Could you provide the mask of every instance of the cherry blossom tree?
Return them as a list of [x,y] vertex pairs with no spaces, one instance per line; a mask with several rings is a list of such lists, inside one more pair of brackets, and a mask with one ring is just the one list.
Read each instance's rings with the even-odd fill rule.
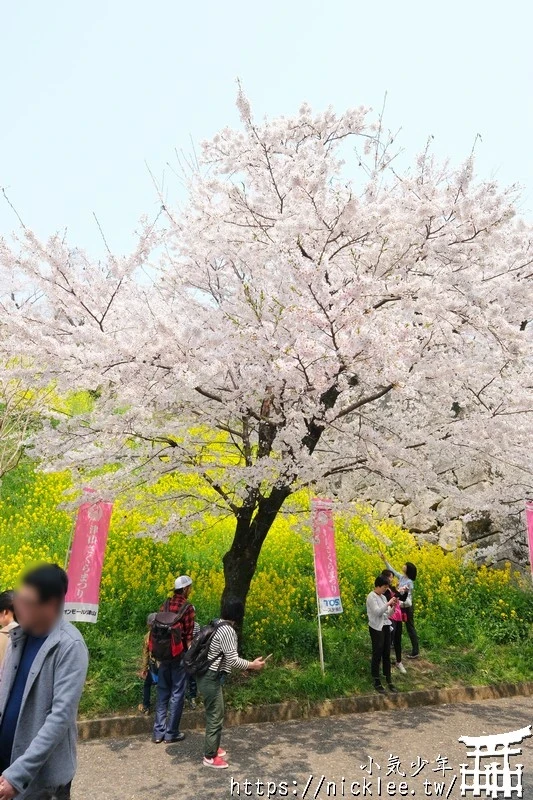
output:
[[[33,433],[40,425],[41,415],[48,407],[51,396],[51,391],[45,388],[36,390],[28,387],[24,368],[8,359],[0,368],[0,480],[9,472],[17,466]],[[17,373],[22,373],[22,377],[17,377]]]
[[84,479],[107,464],[115,467],[93,478],[108,493],[141,484],[152,486],[176,473],[191,479],[157,495],[165,510],[155,536],[184,528],[186,518],[210,511],[235,517],[235,537],[224,559],[225,595],[246,599],[265,537],[288,498],[302,487],[325,492],[339,476],[348,474],[354,495],[400,489],[412,497],[427,488],[452,494],[458,491],[449,478],[451,468],[487,463],[492,476],[468,496],[473,511],[498,505],[515,511],[532,485],[528,425],[532,411],[531,323],[533,259],[532,229],[517,213],[517,192],[475,178],[473,157],[458,168],[438,162],[427,148],[410,168],[399,168],[393,139],[363,108],[338,115],[330,109],[317,115],[304,105],[295,117],[255,122],[245,96],[239,94],[240,129],[225,129],[202,147],[199,167],[188,174],[188,199],[183,209],[173,210],[163,196],[157,221],[144,220],[136,252],[96,263],[56,235],[44,244],[28,230],[0,249],[3,291],[1,310],[11,352],[25,359],[29,386],[56,384],[58,391],[88,390],[92,404],[82,415],[54,415],[33,444],[47,464],[71,468]]

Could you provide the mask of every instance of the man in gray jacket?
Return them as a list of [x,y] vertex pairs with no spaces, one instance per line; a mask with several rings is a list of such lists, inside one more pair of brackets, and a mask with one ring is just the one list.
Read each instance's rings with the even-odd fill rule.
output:
[[76,723],[78,706],[85,681],[88,663],[87,649],[80,632],[63,618],[63,606],[68,584],[67,574],[56,564],[47,564],[34,569],[26,575],[15,598],[15,609],[20,627],[13,629],[0,681],[0,800],[69,800],[71,783],[76,771]]

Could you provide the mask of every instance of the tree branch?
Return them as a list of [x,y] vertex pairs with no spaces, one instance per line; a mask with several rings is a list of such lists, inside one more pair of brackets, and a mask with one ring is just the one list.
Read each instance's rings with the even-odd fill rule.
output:
[[379,390],[373,394],[356,401],[340,411],[335,418],[335,420],[339,419],[347,415],[361,407],[378,399],[379,399],[387,394],[394,388],[395,384],[389,384],[389,385]]

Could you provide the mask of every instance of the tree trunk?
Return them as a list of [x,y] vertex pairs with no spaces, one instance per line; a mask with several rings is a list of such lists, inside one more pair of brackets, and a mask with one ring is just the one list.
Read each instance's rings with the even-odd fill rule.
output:
[[[287,479],[286,485],[275,485],[269,496],[257,499],[258,495],[257,489],[250,487],[248,497],[250,501],[238,509],[235,535],[230,549],[223,558],[225,584],[221,601],[221,614],[225,601],[231,599],[241,601],[245,607],[251,584],[264,541],[284,502],[291,493],[291,480]],[[269,395],[263,403],[261,410],[261,422],[259,430],[259,458],[266,457],[271,454],[277,430],[276,425],[269,418],[273,398]],[[325,422],[313,418],[306,421],[307,433],[301,442],[309,454],[313,453],[325,428]],[[337,383],[334,383],[320,398],[324,411],[333,408],[340,393]],[[357,378],[352,376],[351,385],[356,385]]]
[[223,559],[225,584],[221,600],[221,614],[225,601],[231,599],[241,601],[245,607],[252,579],[255,573],[258,561],[264,541],[275,519],[285,500],[291,493],[290,487],[283,486],[272,490],[269,498],[262,498],[258,503],[255,511],[243,508],[238,516],[234,538],[231,547]]

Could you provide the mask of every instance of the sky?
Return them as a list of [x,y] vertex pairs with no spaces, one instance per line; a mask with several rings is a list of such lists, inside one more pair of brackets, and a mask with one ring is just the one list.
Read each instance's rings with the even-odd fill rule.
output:
[[[363,104],[380,110],[386,93],[386,122],[392,130],[402,129],[400,142],[412,158],[433,134],[435,153],[458,164],[468,156],[475,140],[479,175],[523,186],[522,212],[533,217],[533,97],[532,6],[525,1],[463,0],[443,3],[342,0],[201,1],[185,3],[174,0],[28,0],[17,2],[0,3],[0,73],[2,77],[0,141],[0,184],[25,224],[42,237],[67,228],[69,242],[98,256],[104,249],[95,214],[113,253],[129,252],[140,215],[155,216],[159,203],[150,174],[165,181],[170,201],[182,199],[182,188],[166,164],[176,165],[176,151],[187,153],[223,126],[239,124],[235,103],[237,77],[241,80],[257,117],[292,114],[305,100],[318,110],[331,105],[338,111]],[[0,194],[0,235],[8,235],[18,224],[17,217]]]

